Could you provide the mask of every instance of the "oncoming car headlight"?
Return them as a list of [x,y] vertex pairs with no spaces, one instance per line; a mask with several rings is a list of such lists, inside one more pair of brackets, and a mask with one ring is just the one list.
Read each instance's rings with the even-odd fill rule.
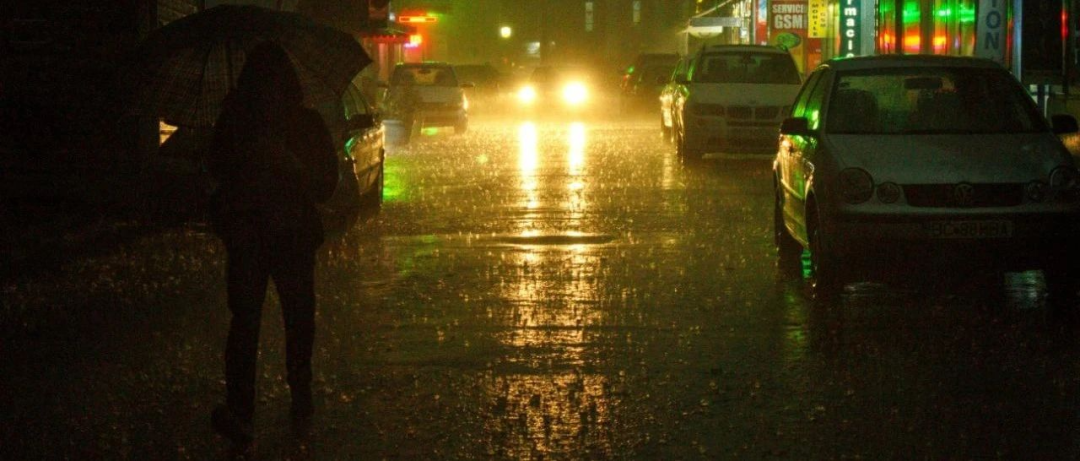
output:
[[859,168],[848,168],[841,171],[839,175],[839,190],[844,201],[850,204],[857,204],[865,202],[869,200],[873,194],[874,190],[874,183],[872,178],[868,172]]
[[526,86],[521,88],[518,92],[517,96],[520,102],[524,104],[529,105],[533,104],[537,98],[537,93],[534,87],[530,86]]
[[579,82],[573,82],[564,86],[562,92],[563,100],[568,104],[572,106],[578,106],[584,104],[588,99],[588,90],[586,86]]

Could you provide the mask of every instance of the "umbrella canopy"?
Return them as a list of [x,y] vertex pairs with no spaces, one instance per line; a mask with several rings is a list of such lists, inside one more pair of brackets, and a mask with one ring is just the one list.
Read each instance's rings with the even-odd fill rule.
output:
[[196,127],[211,126],[216,120],[226,96],[234,86],[242,68],[247,51],[263,41],[272,41],[280,45],[288,54],[295,67],[304,90],[306,104],[317,104],[335,100],[340,97],[356,74],[372,61],[355,38],[348,34],[317,23],[302,15],[252,6],[222,5],[177,20],[155,31],[139,46],[130,63],[124,77],[133,85],[131,106],[136,113],[158,117],[173,125]]

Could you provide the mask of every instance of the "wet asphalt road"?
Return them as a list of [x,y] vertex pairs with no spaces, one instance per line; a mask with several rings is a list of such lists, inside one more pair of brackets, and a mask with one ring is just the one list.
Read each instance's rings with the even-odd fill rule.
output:
[[[264,318],[256,450],[262,459],[1073,459],[1080,457],[1080,370],[1075,328],[1047,321],[1039,273],[1014,274],[1004,283],[972,264],[924,264],[888,283],[859,283],[834,303],[815,302],[806,281],[778,275],[771,240],[771,182],[768,162],[713,158],[683,166],[651,119],[594,122],[477,120],[466,135],[432,132],[388,154],[385,203],[379,216],[324,247],[317,274],[319,311],[315,361],[318,417],[314,438],[303,446],[288,437],[283,335],[277,300],[271,295]],[[221,354],[228,320],[224,304],[222,246],[197,225],[132,242],[113,252],[83,257],[57,271],[4,283],[4,313],[9,333],[1,342],[3,397],[0,414],[0,457],[55,459],[220,459],[225,443],[209,431],[208,410],[223,398]]]

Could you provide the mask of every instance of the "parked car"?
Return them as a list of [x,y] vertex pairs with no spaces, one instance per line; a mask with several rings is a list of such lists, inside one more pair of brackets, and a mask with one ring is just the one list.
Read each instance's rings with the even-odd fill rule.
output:
[[676,101],[681,98],[685,98],[685,93],[686,87],[678,82],[685,80],[691,59],[685,57],[680,59],[674,68],[673,72],[668,76],[667,82],[662,88],[659,93],[660,125],[662,138],[667,142],[674,142],[674,132]]
[[927,255],[938,249],[989,252],[1007,269],[1043,269],[1053,293],[1075,288],[1078,225],[1080,216],[1080,178],[1074,161],[1056,134],[1077,132],[1077,121],[1070,116],[1054,116],[1049,125],[1023,87],[1001,65],[982,59],[935,56],[877,56],[830,61],[816,69],[804,84],[788,117],[782,123],[774,164],[775,182],[774,234],[781,265],[793,268],[806,248],[819,292],[834,293],[845,284],[853,266],[886,253]]
[[383,195],[385,155],[385,131],[380,115],[369,100],[357,86],[351,85],[339,101],[316,108],[323,117],[338,148],[339,156],[339,184],[330,200],[320,208],[328,232],[341,232],[350,229],[364,213],[376,213],[381,206]]
[[469,119],[468,114],[469,104],[463,89],[472,88],[472,84],[460,82],[451,65],[439,62],[424,62],[422,63],[401,63],[396,66],[391,76],[383,105],[388,118],[402,121],[407,127],[452,126],[457,134],[467,131]]
[[777,129],[800,88],[800,78],[796,65],[788,52],[775,47],[752,45],[719,45],[702,48],[690,61],[685,75],[680,75],[676,83],[680,86],[674,95],[674,134],[677,151],[682,158],[695,159],[708,152],[753,153],[771,155],[775,146]]
[[668,82],[673,71],[680,60],[680,55],[673,53],[646,53],[638,56],[632,65],[627,68],[623,75],[620,87],[620,104],[624,111],[645,110],[655,110],[661,90]]

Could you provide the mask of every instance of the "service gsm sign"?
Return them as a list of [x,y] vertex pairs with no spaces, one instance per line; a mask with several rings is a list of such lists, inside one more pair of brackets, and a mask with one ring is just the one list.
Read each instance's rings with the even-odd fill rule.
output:
[[806,0],[785,1],[777,0],[773,0],[770,5],[771,9],[771,25],[773,30],[803,30],[807,28],[807,5]]

